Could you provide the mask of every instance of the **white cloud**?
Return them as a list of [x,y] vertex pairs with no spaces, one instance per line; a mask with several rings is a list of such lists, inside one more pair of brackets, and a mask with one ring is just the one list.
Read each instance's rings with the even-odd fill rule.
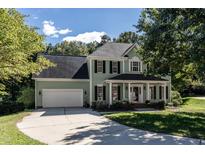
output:
[[92,32],[87,32],[80,34],[79,34],[76,36],[68,36],[64,38],[63,37],[63,41],[80,41],[85,43],[89,43],[94,41],[101,42],[101,36],[105,35],[107,33],[103,32],[98,32],[94,31]]
[[58,34],[54,34],[50,36],[53,38],[58,38],[60,36]]
[[66,34],[72,31],[68,29],[62,29],[58,31],[60,35],[61,34],[64,35],[62,34]]
[[64,29],[58,29],[54,26],[54,22],[52,21],[44,21],[43,24],[43,32],[46,36],[50,36],[55,38],[59,37],[59,33],[60,35],[64,35],[70,32],[71,32],[73,31],[68,28]]
[[34,16],[33,19],[38,19],[38,17],[36,16]]

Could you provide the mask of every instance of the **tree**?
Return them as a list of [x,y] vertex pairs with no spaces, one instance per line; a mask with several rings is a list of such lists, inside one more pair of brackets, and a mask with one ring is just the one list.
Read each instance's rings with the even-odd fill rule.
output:
[[181,90],[182,87],[190,84],[197,80],[204,80],[205,72],[205,33],[204,29],[205,25],[205,9],[145,9],[141,14],[138,24],[135,26],[139,35],[141,35],[141,39],[140,44],[142,48],[139,52],[140,52],[145,61],[149,64],[151,72],[166,75],[171,73],[173,84],[177,89]]
[[47,50],[46,52],[47,54],[56,55],[64,55],[81,56],[86,56],[91,53],[97,48],[98,44],[97,42],[88,43],[88,44],[78,41],[73,41],[67,42],[69,41],[64,41],[60,43],[58,43],[54,46],[51,45],[51,44],[47,46]]
[[108,35],[104,35],[102,36],[101,37],[101,41],[98,46],[101,46],[106,43],[111,41],[111,39]]
[[53,64],[41,56],[36,57],[36,55],[44,50],[43,37],[36,32],[35,28],[29,26],[25,24],[24,20],[24,16],[22,15],[14,9],[0,9],[0,66],[0,93],[5,95],[5,82],[11,80],[15,80],[20,81],[22,78],[27,77],[32,73],[37,73],[46,68],[50,66],[54,66]]
[[130,32],[125,32],[121,33],[117,39],[115,39],[115,42],[120,43],[136,43],[138,40],[138,35],[134,32],[128,31]]

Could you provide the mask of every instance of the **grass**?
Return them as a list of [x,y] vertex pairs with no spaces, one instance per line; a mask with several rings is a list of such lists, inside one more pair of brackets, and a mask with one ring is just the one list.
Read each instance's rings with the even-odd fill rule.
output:
[[187,97],[183,99],[183,105],[182,105],[180,110],[186,112],[204,112],[205,114],[205,100],[201,99],[195,99],[191,97]]
[[0,144],[7,145],[26,145],[30,144],[31,145],[35,145],[44,144],[36,140],[32,139],[28,137],[18,130],[16,123],[21,120],[24,116],[29,115],[29,112],[22,112],[18,113],[9,115],[1,116],[0,117]]
[[184,101],[184,105],[181,106],[180,110],[176,112],[169,110],[154,112],[124,112],[109,114],[105,116],[109,118],[122,124],[132,127],[144,130],[147,130],[155,132],[164,133],[181,136],[191,137],[194,138],[205,139],[205,100],[199,100],[191,98],[186,98],[182,101]]

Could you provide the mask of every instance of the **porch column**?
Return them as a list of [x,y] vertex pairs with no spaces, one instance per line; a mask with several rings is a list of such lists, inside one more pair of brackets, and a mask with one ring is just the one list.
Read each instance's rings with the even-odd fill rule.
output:
[[150,100],[150,93],[149,88],[150,90],[149,83],[146,83],[146,100]]
[[125,98],[125,83],[123,83],[123,101]]
[[164,89],[163,94],[164,92],[164,100],[166,104],[166,84],[164,84],[164,88],[162,89]]
[[131,102],[130,91],[130,83],[128,83],[128,101]]
[[109,86],[109,105],[113,104],[112,103],[112,83],[110,81]]

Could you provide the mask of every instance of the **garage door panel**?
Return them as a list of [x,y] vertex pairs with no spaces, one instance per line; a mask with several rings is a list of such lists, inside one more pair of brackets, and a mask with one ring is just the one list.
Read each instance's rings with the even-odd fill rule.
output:
[[43,89],[43,94],[42,98],[43,103],[43,107],[82,107],[83,105],[83,90],[81,89]]

